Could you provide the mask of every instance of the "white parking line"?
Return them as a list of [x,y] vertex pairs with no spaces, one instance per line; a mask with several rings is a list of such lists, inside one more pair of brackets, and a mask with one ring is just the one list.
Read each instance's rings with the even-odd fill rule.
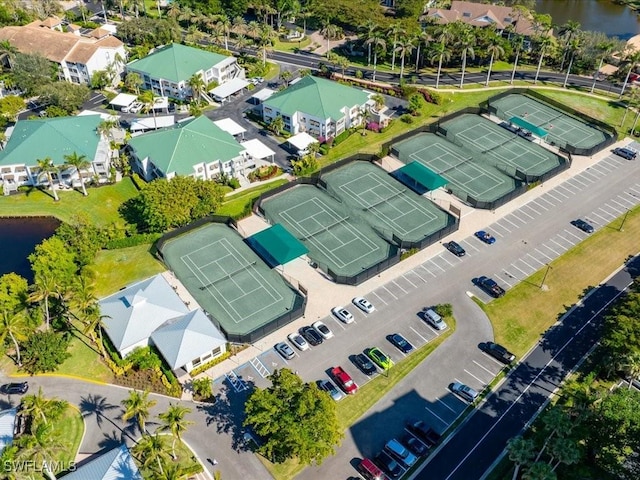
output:
[[530,265],[521,258],[521,259],[518,260],[523,263],[528,267],[532,269],[534,271],[536,271],[536,267],[535,269],[534,267]]
[[516,228],[520,228],[518,227],[522,226],[515,223],[508,219],[508,218],[505,217],[501,219],[501,221],[505,221],[507,222]]
[[[441,267],[436,263],[435,263],[433,259],[428,263],[430,263],[437,267],[444,272],[446,271],[445,269]],[[435,275],[434,276],[435,278]]]
[[627,209],[622,209],[616,208],[608,203],[602,205],[602,207],[613,211],[617,217],[619,215]]
[[484,370],[492,376],[492,378],[496,376],[496,373],[491,371],[485,367],[481,364],[474,360],[473,359],[473,363],[474,363],[479,367]]
[[555,241],[554,239],[550,239],[550,241],[554,243],[559,247],[560,247],[561,251],[562,252],[566,251],[568,248],[565,246]]
[[591,216],[595,216],[600,218],[605,224],[609,223],[609,220],[605,218],[600,215],[599,215],[592,211]]
[[[510,230],[506,227],[498,222],[496,222],[492,227],[492,228],[495,232],[495,229],[499,227],[505,230],[509,233],[511,233],[511,230]],[[500,221],[504,220],[506,219],[503,219]]]
[[475,379],[483,385],[483,387],[486,386],[487,382],[479,378],[467,370],[465,368],[464,371],[466,373]]
[[578,187],[572,186],[577,190],[575,191],[574,191],[569,188],[570,184],[567,182],[564,183],[558,186],[558,188],[562,188],[562,189],[567,191],[571,195],[575,195],[576,192],[582,190]]
[[[534,217],[530,215],[526,212],[524,211],[524,207],[520,209],[519,208],[518,212],[526,216],[530,219],[534,219]],[[523,220],[524,224],[525,223],[527,222]]]
[[544,257],[551,261],[554,259],[550,257],[543,252],[536,248],[535,251],[536,251]]
[[[502,238],[504,236],[498,232],[494,230],[493,231],[492,233],[496,235],[497,236]],[[489,246],[488,244],[487,246]]]
[[471,243],[467,241],[462,242],[460,243],[464,243],[467,248],[469,248],[477,252],[480,250],[477,248]]
[[[344,330],[346,330],[346,328],[343,323],[339,320],[333,315],[331,315],[331,318]],[[380,299],[381,301],[383,300],[381,299]],[[373,291],[372,293],[374,293]],[[378,298],[380,298],[379,296]]]
[[[626,209],[628,209],[633,206],[636,205],[628,199],[619,195],[616,198],[621,201],[619,202],[614,202]],[[620,203],[620,202],[624,202],[625,203]]]
[[535,257],[534,257],[529,253],[528,252],[527,256],[537,263],[541,265],[541,266],[546,264],[545,263],[540,261],[540,260]]
[[451,407],[445,402],[439,398],[437,399],[435,399],[439,402],[444,406],[451,411],[456,414],[458,413],[456,410]]
[[[552,194],[554,193],[552,192],[547,192],[547,196],[551,197],[551,198],[559,203],[561,203],[564,201],[560,198],[558,198]],[[554,206],[555,206],[555,204],[551,204]],[[551,203],[550,201],[549,203]]]
[[496,359],[493,357],[489,355],[485,352],[483,351],[484,356],[492,361],[498,365],[502,368],[504,367],[504,365]]
[[424,408],[432,415],[440,421],[447,427],[449,426],[449,423],[444,420],[439,416],[432,411],[427,407],[425,406]]
[[387,292],[390,295],[396,300],[399,298],[395,296],[386,286],[382,286],[382,288],[384,288]]
[[633,187],[630,187],[629,190],[630,190],[636,194],[640,195],[640,190],[637,189]]
[[424,264],[419,267],[421,268],[426,272],[430,274],[435,278],[436,278],[436,275],[424,266]]
[[529,276],[529,274],[516,266],[515,264],[511,264],[510,266],[518,270],[524,275],[525,275],[525,278]]
[[546,211],[548,211],[548,208],[540,204],[535,201],[531,202],[532,205],[536,205],[536,207],[540,208]]
[[[513,285],[508,282],[508,281],[503,278],[501,278],[501,282],[505,283],[509,288],[512,288]],[[505,270],[502,271],[506,273],[505,274],[510,278],[515,278],[513,279],[517,278],[515,277]]]
[[572,247],[576,244],[574,243],[568,239],[564,237],[559,234],[555,236],[557,239],[562,240],[566,242],[570,245],[567,249]]
[[374,291],[372,292],[370,292],[374,295],[385,305],[388,305],[388,303],[378,294]]
[[538,198],[538,200],[546,202],[546,203],[552,207],[554,207],[557,205],[546,199],[546,195]]
[[617,216],[612,214],[612,213],[605,210],[599,207],[598,210],[599,211],[605,216],[605,215],[608,216],[604,218],[606,218],[610,216],[611,218],[607,220],[610,221]]
[[445,256],[441,255],[439,255],[436,257],[434,258],[439,258],[443,260],[448,264],[451,266],[454,266],[454,264],[448,261]]
[[553,191],[553,193],[555,193],[565,198],[565,199],[569,199],[570,197],[570,196],[563,193],[559,191],[559,187],[556,187]]
[[[406,275],[408,275],[406,274],[401,276],[403,277],[402,278],[409,283],[415,288],[417,288],[417,285],[412,282],[408,279]],[[408,273],[410,273],[409,271]]]
[[416,334],[416,335],[422,339],[425,344],[430,342],[426,339],[418,332],[412,327],[409,328]]
[[422,282],[427,283],[427,281],[420,275],[416,272],[416,269],[412,270],[408,273],[412,273],[418,277]]
[[585,175],[590,175],[592,177],[597,181],[598,180],[600,180],[600,177],[596,176],[594,173],[587,170],[586,170],[582,172],[582,175],[587,176]]
[[[574,176],[572,180],[576,182],[582,186],[583,187],[587,187],[590,185],[585,183],[584,183],[578,179],[578,176],[575,177]],[[591,183],[593,183],[592,181]]]
[[576,238],[579,242],[585,239],[581,237],[570,231],[566,229],[564,231],[570,235]]
[[557,252],[549,246],[547,244],[543,244],[542,247],[544,247],[550,250],[556,257],[560,256],[561,253]]
[[394,280],[392,280],[391,283],[392,283],[398,287],[402,292],[406,294],[407,292],[408,294],[408,291],[404,289]]

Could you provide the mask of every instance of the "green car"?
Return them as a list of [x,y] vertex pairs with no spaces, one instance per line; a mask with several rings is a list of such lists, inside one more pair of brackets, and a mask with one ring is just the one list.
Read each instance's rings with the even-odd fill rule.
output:
[[384,353],[380,348],[374,347],[366,351],[367,356],[377,365],[384,370],[390,369],[393,365],[393,362],[389,356]]

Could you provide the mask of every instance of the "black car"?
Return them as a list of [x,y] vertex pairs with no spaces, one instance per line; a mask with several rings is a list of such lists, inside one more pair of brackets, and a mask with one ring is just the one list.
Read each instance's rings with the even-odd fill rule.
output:
[[494,280],[486,276],[482,276],[476,279],[476,284],[492,297],[497,298],[501,297],[505,294],[505,290],[497,284]]
[[614,154],[619,156],[628,160],[635,160],[637,156],[638,152],[629,148],[625,147],[618,147],[620,148],[615,148],[613,151]]
[[406,434],[402,439],[402,444],[410,451],[415,455],[419,457],[426,455],[429,449],[429,447],[424,443],[411,434]]
[[366,375],[370,376],[376,373],[377,369],[373,362],[364,354],[360,353],[353,357],[353,361],[358,368]]
[[432,428],[427,425],[424,421],[420,420],[411,420],[407,425],[408,430],[425,443],[429,446],[433,446],[440,440],[441,436]]
[[22,395],[26,393],[29,389],[28,382],[21,382],[19,383],[11,383],[5,384],[0,387],[0,391],[5,394],[18,394]]
[[308,326],[300,329],[299,332],[307,341],[310,345],[315,346],[322,344],[324,340],[320,335],[313,327]]
[[383,470],[393,479],[398,478],[404,473],[404,470],[397,461],[384,451],[382,451],[374,458],[374,462]]
[[451,241],[444,244],[445,248],[455,255],[459,257],[465,256],[466,252],[463,247],[461,247],[458,243],[454,241]]
[[493,342],[486,342],[480,345],[481,350],[490,355],[499,361],[505,364],[509,364],[515,360],[515,355],[510,352],[504,347],[500,345]]
[[572,221],[571,222],[572,225],[589,234],[594,232],[594,227],[585,221],[581,219],[577,219]]
[[402,335],[396,333],[388,336],[388,339],[393,345],[404,353],[408,353],[414,349],[413,345],[408,342]]

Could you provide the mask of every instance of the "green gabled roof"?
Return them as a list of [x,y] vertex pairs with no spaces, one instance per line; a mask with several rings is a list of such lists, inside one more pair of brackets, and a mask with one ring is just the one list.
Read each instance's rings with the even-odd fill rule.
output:
[[155,166],[166,175],[173,172],[179,175],[189,175],[194,173],[193,166],[218,160],[225,162],[237,157],[245,149],[237,143],[234,137],[221,129],[205,116],[201,116],[192,120],[180,123],[168,128],[161,129],[132,138],[129,143],[135,150],[139,159],[149,157]]
[[345,107],[351,107],[364,104],[368,99],[368,94],[362,90],[325,79],[311,76],[306,76],[296,83],[270,97],[264,104],[277,109],[281,112],[290,116],[299,111],[324,119],[328,118],[337,119],[345,115],[340,111]]
[[97,128],[101,121],[100,115],[64,117],[45,119],[21,120],[17,122],[6,147],[0,153],[0,165],[36,165],[36,161],[49,156],[55,165],[62,165],[66,163],[64,157],[75,152],[79,155],[85,155],[88,161],[92,161],[95,156],[100,138],[97,132]]
[[127,65],[127,69],[133,69],[147,74],[151,77],[165,79],[174,82],[186,81],[196,73],[203,70],[207,70],[213,66],[225,60],[230,57],[196,48],[174,43],[162,48],[143,58],[132,62]]

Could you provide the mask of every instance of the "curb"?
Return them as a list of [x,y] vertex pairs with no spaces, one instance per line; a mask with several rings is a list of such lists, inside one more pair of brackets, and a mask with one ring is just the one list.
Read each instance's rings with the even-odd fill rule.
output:
[[67,374],[55,374],[44,373],[35,375],[25,374],[13,374],[7,375],[11,378],[39,378],[37,377],[63,378],[91,383],[99,385],[106,386],[113,385],[108,383],[96,380],[88,379],[83,377]]

